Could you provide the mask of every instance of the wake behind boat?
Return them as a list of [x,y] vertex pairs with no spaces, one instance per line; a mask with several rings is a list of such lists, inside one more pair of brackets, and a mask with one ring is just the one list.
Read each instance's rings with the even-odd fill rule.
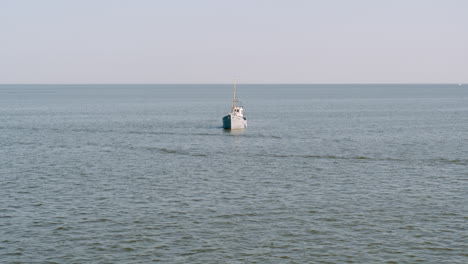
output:
[[236,101],[236,81],[234,81],[234,90],[233,103],[231,113],[223,117],[223,128],[226,129],[240,129],[247,128],[247,120],[243,113],[244,111],[243,107],[237,105],[238,101]]

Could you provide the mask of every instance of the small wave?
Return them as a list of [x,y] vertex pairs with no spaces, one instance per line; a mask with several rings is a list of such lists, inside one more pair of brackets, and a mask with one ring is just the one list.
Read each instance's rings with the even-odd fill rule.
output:
[[339,159],[356,160],[372,160],[372,158],[361,156],[353,156],[349,157],[343,156],[325,155],[324,156],[316,155],[303,155],[302,158],[314,158],[331,159]]
[[203,133],[196,133],[192,135],[203,136],[219,136],[219,134],[215,134]]
[[[335,159],[354,160],[379,160],[368,157],[360,156],[354,156],[348,157],[344,156],[324,155],[287,155],[277,154],[274,154],[270,155],[264,155],[262,156],[266,156],[278,158],[304,158],[323,159]],[[381,160],[394,160],[392,159],[378,159]]]
[[112,220],[105,218],[94,219],[82,218],[84,224],[85,223],[93,223],[108,222],[112,221]]
[[448,159],[444,158],[434,159],[416,159],[412,160],[410,159],[388,158],[375,158],[363,156],[346,156],[324,155],[297,155],[291,154],[293,155],[281,154],[272,154],[270,155],[262,155],[262,156],[278,158],[290,158],[321,159],[325,159],[348,160],[360,160],[367,161],[365,160],[374,161],[385,161],[408,162],[426,162],[436,164],[447,164],[460,165],[464,166],[468,165],[468,160],[464,159]]
[[[164,153],[167,153],[174,154],[178,153],[178,151],[164,148],[160,148],[159,150]],[[180,151],[179,153],[181,153]]]
[[[265,157],[286,158],[293,158],[316,159],[348,160],[377,161],[383,161],[406,162],[434,162],[434,160],[415,160],[396,158],[385,157],[381,158],[376,158],[364,156],[347,156],[325,155],[298,155],[290,154],[292,155],[280,154],[273,154],[269,155],[260,155]],[[441,161],[448,163],[464,165],[468,164],[468,162],[463,160],[448,160],[446,161]]]
[[143,147],[145,150],[158,152],[163,154],[180,155],[184,155],[196,157],[203,157],[208,156],[207,154],[195,152],[196,153],[192,153],[187,151],[173,149],[154,147]]
[[159,132],[143,131],[130,131],[126,132],[129,134],[133,134],[150,135],[174,135],[179,133],[171,132]]
[[[69,131],[73,132],[77,132],[94,133],[109,133],[116,132],[113,130],[107,130],[91,129],[87,129],[84,128],[80,129],[70,129]],[[60,129],[51,129],[51,130],[61,132],[66,130]]]
[[188,256],[197,254],[202,253],[206,253],[213,252],[219,250],[219,248],[197,248],[199,249],[194,249],[188,252],[182,253],[182,255]]
[[456,250],[451,248],[435,247],[426,247],[428,248],[424,248],[426,249],[434,251],[452,251]]
[[274,154],[272,155],[265,155],[263,156],[268,156],[280,158],[284,158],[293,157],[293,155],[284,155]]
[[20,256],[24,254],[20,252],[14,252],[12,253],[6,253],[2,255],[9,256]]
[[181,153],[176,150],[164,148],[154,147],[143,147],[142,149],[150,151],[154,151],[162,153],[170,154],[174,154]]
[[317,220],[321,221],[330,222],[335,222],[339,220],[335,218],[320,218]]
[[449,164],[464,165],[468,165],[468,160],[458,159],[452,159],[441,158],[433,160],[435,162]]
[[244,137],[251,138],[264,138],[277,139],[281,139],[281,137],[280,136],[270,135],[256,134],[258,135],[247,134],[243,136],[246,136]]
[[160,132],[142,131],[129,131],[128,134],[147,135],[172,135],[191,136],[219,136],[219,134],[218,133],[214,134],[208,133],[187,133],[169,132]]

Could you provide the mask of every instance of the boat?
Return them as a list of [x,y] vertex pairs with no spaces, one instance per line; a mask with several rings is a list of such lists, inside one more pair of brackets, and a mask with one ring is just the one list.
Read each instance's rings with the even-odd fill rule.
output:
[[244,109],[236,99],[236,80],[234,80],[234,92],[232,104],[232,108],[231,112],[227,115],[223,117],[223,128],[226,129],[242,129],[247,128],[247,120],[245,116],[244,115]]

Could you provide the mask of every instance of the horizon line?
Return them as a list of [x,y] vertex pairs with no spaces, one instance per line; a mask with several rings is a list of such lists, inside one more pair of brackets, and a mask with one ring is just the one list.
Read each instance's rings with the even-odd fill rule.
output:
[[[428,83],[420,82],[422,83],[412,82],[378,83],[353,83],[348,83],[236,83],[239,85],[456,85],[465,84],[467,83],[447,82]],[[0,83],[1,86],[6,85],[233,85],[233,83]]]

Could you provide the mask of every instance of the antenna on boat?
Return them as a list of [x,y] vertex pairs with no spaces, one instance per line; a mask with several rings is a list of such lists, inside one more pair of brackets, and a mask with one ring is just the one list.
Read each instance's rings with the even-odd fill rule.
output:
[[234,89],[233,104],[233,108],[237,107],[236,106],[236,79],[234,75]]

